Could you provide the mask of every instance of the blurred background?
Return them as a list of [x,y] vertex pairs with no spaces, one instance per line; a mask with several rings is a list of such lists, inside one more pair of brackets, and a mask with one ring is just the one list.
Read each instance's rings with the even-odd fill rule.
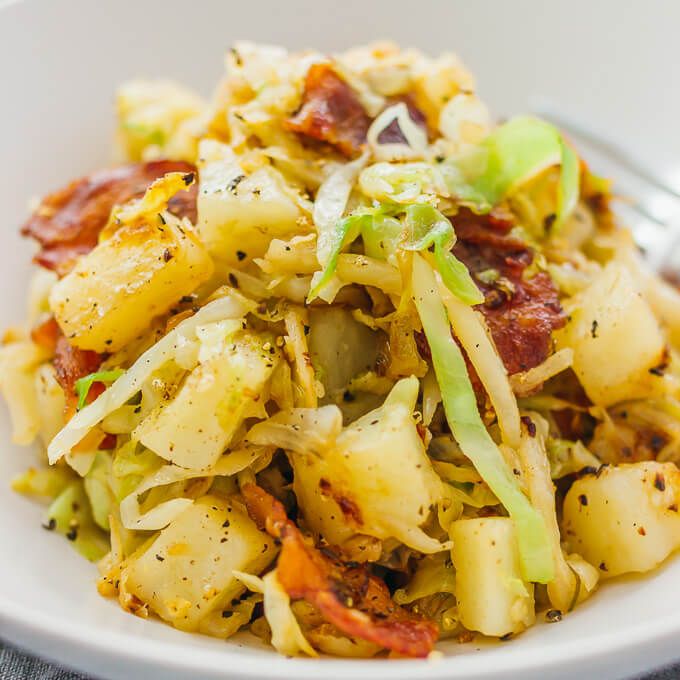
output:
[[[46,148],[74,154],[73,173],[83,171],[76,145],[89,147],[92,165],[105,159],[109,148],[100,123],[111,118],[112,92],[122,76],[173,76],[207,93],[221,72],[224,49],[235,39],[267,41],[298,48],[308,46],[331,51],[383,37],[431,51],[454,50],[477,76],[479,88],[495,113],[503,115],[527,110],[531,95],[547,96],[561,109],[612,135],[661,173],[674,175],[680,152],[680,92],[676,70],[680,61],[680,3],[675,0],[382,0],[345,0],[331,4],[301,0],[266,2],[255,0],[123,0],[116,2],[92,2],[88,0],[32,0],[44,4],[40,19],[20,1],[8,10],[26,18],[22,42],[16,40],[16,23],[0,20],[0,69],[4,92],[31,92],[30,72],[37,68],[54,73],[54,90],[40,92],[41,107],[28,109],[22,100],[3,98],[3,108],[15,109],[23,130],[0,128],[0,152],[29,175],[35,159],[22,158],[21,144],[28,134],[38,137]],[[93,93],[86,114],[71,120],[73,97],[81,101],[83,88]],[[46,28],[63,25],[71,34],[74,22],[78,24],[77,41],[60,39],[60,32]]]

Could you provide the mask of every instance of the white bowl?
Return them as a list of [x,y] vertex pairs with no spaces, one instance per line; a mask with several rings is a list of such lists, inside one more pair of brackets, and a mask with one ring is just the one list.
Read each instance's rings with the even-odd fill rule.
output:
[[[680,105],[680,89],[672,87],[679,56],[675,31],[680,19],[680,5],[633,3],[574,1],[558,4],[536,1],[415,2],[350,0],[308,3],[299,1],[193,2],[186,0],[119,0],[115,2],[29,0],[0,8],[0,67],[2,71],[0,145],[3,170],[0,188],[3,228],[0,252],[1,326],[22,319],[31,248],[17,236],[29,199],[109,161],[113,92],[118,82],[135,75],[173,76],[207,93],[220,74],[223,53],[230,41],[239,38],[332,50],[384,36],[432,51],[456,49],[479,75],[481,89],[497,112],[506,113],[525,109],[530,95],[540,93],[617,137],[656,167],[670,172],[680,149],[680,135],[675,134]],[[0,414],[0,555],[0,635],[34,652],[104,678],[355,678],[566,678],[575,675],[604,678],[629,676],[680,657],[680,560],[673,561],[649,577],[607,584],[597,595],[558,624],[540,625],[513,641],[488,645],[441,644],[446,657],[436,662],[371,660],[361,661],[284,659],[247,637],[227,642],[183,634],[157,622],[137,619],[95,593],[95,568],[82,560],[63,539],[40,529],[41,508],[9,491],[8,479],[33,461],[31,452],[10,446],[5,409]]]

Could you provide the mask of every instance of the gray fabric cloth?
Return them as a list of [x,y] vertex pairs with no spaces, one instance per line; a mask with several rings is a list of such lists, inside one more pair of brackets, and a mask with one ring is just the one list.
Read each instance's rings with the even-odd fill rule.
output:
[[34,657],[29,656],[14,648],[7,645],[0,640],[0,680],[89,680],[85,676],[61,668]]
[[[16,649],[7,645],[0,641],[0,680],[96,680],[58,667],[36,658],[28,656]],[[637,678],[636,680],[680,680],[680,665]]]

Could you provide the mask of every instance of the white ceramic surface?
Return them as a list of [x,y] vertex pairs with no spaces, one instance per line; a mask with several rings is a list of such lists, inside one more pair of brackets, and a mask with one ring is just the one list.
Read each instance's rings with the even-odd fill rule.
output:
[[[220,73],[223,50],[236,38],[335,49],[383,36],[433,51],[451,48],[459,52],[478,75],[482,91],[498,113],[524,110],[531,94],[547,94],[563,108],[614,134],[659,171],[673,175],[675,158],[680,158],[680,136],[676,133],[680,102],[675,71],[680,49],[676,34],[680,18],[678,2],[631,2],[579,0],[558,3],[541,0],[391,1],[345,0],[341,2],[152,0],[28,0],[0,6],[0,201],[3,231],[0,242],[0,326],[22,318],[30,247],[16,235],[29,199],[109,160],[112,95],[117,82],[135,75],[174,76],[206,92]],[[680,559],[648,578],[610,584],[560,624],[538,626],[516,640],[484,647],[443,644],[446,657],[438,662],[309,660],[286,660],[246,638],[226,643],[179,633],[164,625],[123,614],[114,604],[100,598],[94,589],[95,570],[72,552],[65,541],[40,529],[41,509],[8,491],[7,479],[32,461],[32,453],[10,446],[4,408],[0,419],[0,635],[37,653],[105,678],[386,678],[508,678],[625,677],[680,656]]]

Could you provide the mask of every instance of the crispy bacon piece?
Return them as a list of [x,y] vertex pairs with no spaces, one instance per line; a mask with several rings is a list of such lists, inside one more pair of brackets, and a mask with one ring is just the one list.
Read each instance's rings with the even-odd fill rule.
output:
[[284,126],[304,137],[329,144],[348,157],[358,154],[365,139],[371,120],[361,104],[356,93],[335,71],[329,63],[318,63],[311,66],[306,74],[302,105],[294,116],[285,121]]
[[58,339],[61,335],[61,330],[58,325],[54,316],[50,316],[44,321],[33,328],[30,333],[31,339],[34,343],[44,348],[53,353],[55,352]]
[[286,592],[294,599],[304,599],[318,609],[326,620],[348,635],[364,639],[406,656],[424,657],[432,650],[438,636],[438,629],[435,623],[414,615],[394,603],[384,582],[369,573],[366,568],[346,565],[334,558],[329,551],[321,551],[307,544],[298,528],[287,516],[284,508],[278,501],[258,486],[248,483],[242,490],[248,511],[252,518],[273,537],[281,540],[282,547],[278,562],[278,576]]
[[[37,344],[51,351],[55,355],[53,360],[56,380],[64,391],[65,401],[64,420],[68,421],[76,412],[78,397],[75,391],[75,384],[77,380],[98,370],[104,357],[92,351],[81,350],[70,345],[55,320],[52,316],[31,330],[31,339]],[[115,435],[103,433],[99,433],[100,441],[97,448],[104,450],[110,449],[115,447],[117,439]],[[85,401],[89,403],[102,393],[106,386],[102,383],[96,382],[91,385]],[[97,446],[97,442],[92,437],[89,442],[92,446]]]
[[[90,350],[83,350],[72,346],[64,336],[60,335],[56,343],[54,362],[55,372],[57,381],[64,391],[66,399],[66,412],[69,416],[74,413],[78,399],[75,389],[75,385],[78,380],[98,370],[103,359],[102,355]],[[88,402],[94,399],[104,390],[105,386],[101,383],[94,383],[89,390],[87,398]]]
[[[452,252],[466,264],[486,298],[479,308],[484,315],[500,355],[509,374],[527,370],[541,364],[551,353],[551,332],[562,327],[566,322],[554,284],[547,273],[540,272],[525,280],[523,274],[533,259],[533,251],[525,242],[509,234],[513,224],[509,218],[498,214],[480,215],[464,210],[452,219],[458,240]],[[485,283],[475,276],[481,271],[495,269],[500,275],[498,280],[492,283]]]
[[[31,340],[54,354],[55,378],[64,391],[67,399],[67,409],[71,400],[75,406],[76,401],[75,384],[79,379],[97,371],[102,363],[104,356],[93,351],[79,349],[71,345],[63,334],[54,317],[51,316],[31,330]],[[102,392],[104,388],[103,383],[94,383],[88,394],[88,402],[92,400]]]
[[[142,196],[152,182],[167,173],[175,171],[190,173],[196,170],[194,166],[182,161],[153,161],[155,162],[130,164],[97,172],[72,182],[68,186],[46,196],[21,230],[22,235],[34,238],[42,247],[34,259],[36,263],[63,276],[71,270],[77,258],[90,251],[97,244],[99,233],[106,224],[113,206]],[[181,217],[187,216],[195,223],[197,189],[195,184],[187,190],[179,193],[169,202],[169,210]]]

